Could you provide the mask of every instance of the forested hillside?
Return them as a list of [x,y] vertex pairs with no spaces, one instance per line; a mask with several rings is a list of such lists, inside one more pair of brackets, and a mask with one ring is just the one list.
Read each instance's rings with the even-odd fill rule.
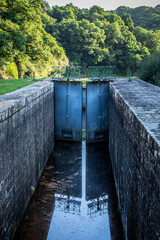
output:
[[36,72],[36,77],[47,76],[51,65],[64,64],[62,65],[68,64],[68,60],[66,56],[63,48],[59,46],[55,38],[45,31],[43,25],[41,16],[44,12],[41,6],[42,0],[1,0],[0,3],[0,74],[6,76],[13,78],[22,78],[24,73],[28,76],[32,77],[33,72]]
[[151,7],[143,6],[135,8],[131,8],[123,6],[119,7],[116,11],[113,11],[113,12],[122,17],[124,13],[125,14],[130,14],[135,26],[139,26],[146,29],[151,30],[159,30],[160,28],[160,5],[157,5],[155,8]]
[[[85,66],[90,65],[115,65],[119,74],[124,75],[129,73],[130,71],[134,73],[138,70],[141,65],[141,62],[148,57],[157,54],[160,50],[160,28],[154,31],[145,29],[139,26],[135,26],[130,14],[123,12],[120,18],[115,12],[107,12],[103,9],[97,6],[94,6],[89,9],[80,9],[70,4],[69,4],[64,7],[55,6],[51,8],[45,3],[43,9],[55,20],[53,23],[43,21],[45,25],[45,30],[58,40],[64,48],[69,59],[72,64]],[[157,16],[159,7],[157,5]]]
[[55,6],[51,8],[47,2],[42,0],[1,0],[0,7],[0,68],[5,70],[12,75],[16,65],[20,76],[25,73],[30,76],[33,69],[40,74],[45,71],[45,75],[51,65],[66,65],[68,57],[70,65],[80,65],[84,67],[98,65],[111,65],[116,66],[118,75],[127,75],[131,72],[135,75],[144,61],[149,61],[160,53],[160,23],[159,19],[160,6],[153,8],[143,7],[132,9],[125,7],[120,7],[115,11],[108,12],[98,6],[94,6],[89,9],[81,9],[71,4],[69,4],[63,7]]

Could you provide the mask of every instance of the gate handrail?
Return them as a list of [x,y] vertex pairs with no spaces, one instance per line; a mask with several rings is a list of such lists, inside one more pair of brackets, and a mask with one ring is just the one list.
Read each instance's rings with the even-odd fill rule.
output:
[[94,80],[101,79],[105,79],[108,77],[114,77],[115,72],[116,68],[115,66],[89,66],[86,68],[81,67],[83,66],[52,66],[52,74],[53,78],[64,79],[69,79],[74,80],[84,78],[86,78]]

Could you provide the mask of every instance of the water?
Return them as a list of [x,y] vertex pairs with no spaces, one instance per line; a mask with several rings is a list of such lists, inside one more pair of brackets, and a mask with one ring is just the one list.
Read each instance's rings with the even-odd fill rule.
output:
[[57,141],[56,146],[52,155],[49,160],[23,218],[13,240],[83,240],[119,240],[124,239],[116,195],[113,178],[111,165],[108,152],[107,143],[86,144],[86,142],[76,143]]

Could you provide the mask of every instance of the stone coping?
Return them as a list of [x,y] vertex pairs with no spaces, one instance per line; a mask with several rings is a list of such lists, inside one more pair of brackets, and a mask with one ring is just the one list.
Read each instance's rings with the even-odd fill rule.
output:
[[48,81],[39,81],[41,82],[34,83],[30,85],[17,90],[9,93],[3,94],[5,95],[0,95],[0,123],[14,114],[25,106],[32,102],[32,101],[36,99],[51,89],[53,89],[53,83]]
[[139,130],[142,138],[144,138],[145,143],[152,148],[153,155],[157,158],[157,156],[160,160],[160,87],[153,85],[139,79],[135,79],[131,81],[122,81],[117,79],[116,81],[110,83],[110,91],[114,92],[115,97],[117,94],[120,98],[128,107],[127,113],[128,121],[132,121],[132,125],[134,116],[137,118],[140,124]]

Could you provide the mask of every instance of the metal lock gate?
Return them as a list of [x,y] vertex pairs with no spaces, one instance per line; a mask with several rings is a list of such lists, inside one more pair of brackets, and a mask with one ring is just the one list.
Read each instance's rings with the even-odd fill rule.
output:
[[63,139],[75,141],[82,141],[82,128],[86,128],[86,142],[94,142],[103,140],[107,139],[108,133],[108,128],[109,122],[108,115],[109,93],[109,86],[108,82],[104,81],[91,82],[87,82],[86,87],[82,89],[82,82],[68,81],[55,81],[55,139]]

